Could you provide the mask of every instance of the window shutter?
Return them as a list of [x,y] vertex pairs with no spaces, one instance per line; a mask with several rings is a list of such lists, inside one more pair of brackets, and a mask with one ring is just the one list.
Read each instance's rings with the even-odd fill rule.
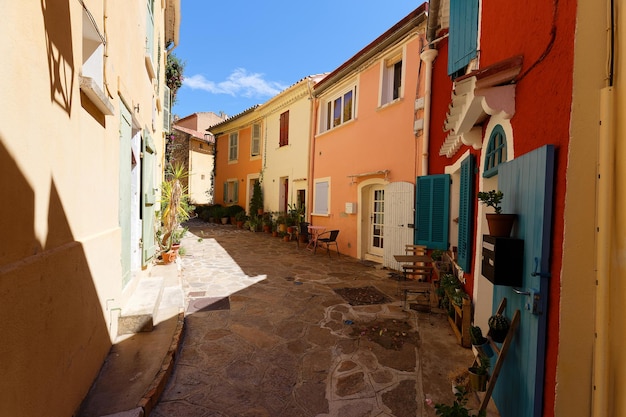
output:
[[253,124],[252,129],[252,137],[251,154],[252,156],[256,156],[260,154],[260,141],[261,133],[260,125],[258,124]]
[[449,210],[450,175],[446,174],[427,176],[417,177],[416,203],[415,226],[416,224],[415,237],[415,244],[424,245],[431,249],[448,250]]
[[466,272],[470,270],[471,266],[472,243],[474,196],[474,159],[473,155],[469,155],[461,164],[459,207],[458,240],[458,264]]
[[170,132],[171,128],[171,116],[170,118],[171,112],[171,92],[170,88],[166,85],[164,85],[163,115],[163,128],[164,132]]
[[478,0],[450,0],[450,27],[448,65],[448,74],[451,75],[466,67],[473,58],[476,57],[477,48],[478,26]]
[[320,181],[315,184],[315,194],[314,213],[319,214],[329,214],[328,200],[329,183],[326,181]]
[[228,200],[228,183],[226,182],[224,182],[224,189],[223,198],[224,202],[227,202]]
[[236,182],[233,182],[233,199],[232,197],[233,202],[238,202],[238,181],[234,181]]

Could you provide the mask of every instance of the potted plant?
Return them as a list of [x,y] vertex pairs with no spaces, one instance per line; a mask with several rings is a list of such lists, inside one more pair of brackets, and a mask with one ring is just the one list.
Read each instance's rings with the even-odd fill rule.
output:
[[230,219],[231,224],[236,224],[236,218],[237,214],[241,212],[245,212],[244,208],[238,205],[232,205],[227,207],[227,214]]
[[481,356],[492,357],[494,353],[491,347],[487,338],[483,336],[481,328],[477,326],[472,325],[469,330],[470,334],[470,339],[473,346]]
[[491,190],[487,192],[478,192],[477,196],[482,204],[488,207],[492,207],[495,211],[494,213],[487,213],[486,216],[490,235],[500,237],[510,237],[512,228],[517,216],[516,214],[502,214],[501,202],[503,198],[503,194],[502,191]]
[[250,202],[250,212],[251,216],[254,215],[259,215],[263,213],[263,194],[260,181],[256,181],[253,186],[252,196]]
[[459,368],[453,371],[448,374],[452,385],[452,393],[456,395],[456,394],[462,390],[467,390],[469,386],[469,372],[468,368]]
[[248,218],[248,217],[245,212],[246,211],[239,211],[235,216],[235,221],[238,228],[243,228],[243,224],[245,223]]
[[173,256],[165,255],[172,252],[171,250],[175,233],[178,229],[181,223],[189,219],[190,213],[195,208],[188,203],[187,189],[182,180],[189,175],[182,164],[176,165],[170,165],[166,173],[166,179],[161,185],[160,216],[159,220],[160,226],[156,233],[159,246],[161,253],[161,258],[165,261]]
[[469,374],[469,385],[470,389],[475,391],[482,392],[486,390],[486,386],[488,377],[488,372],[490,364],[489,358],[480,356],[476,359],[478,359],[478,363],[474,366],[468,368]]
[[[443,417],[469,417],[475,414],[470,414],[470,410],[466,407],[468,400],[468,391],[465,389],[459,389],[459,392],[455,393],[455,399],[452,405],[440,403],[434,405],[436,415]],[[482,417],[486,416],[486,412],[487,411],[483,410],[478,412],[475,416]]]
[[500,343],[504,342],[510,327],[510,322],[508,318],[501,314],[495,314],[488,319],[489,331],[489,335],[493,341]]
[[267,233],[271,233],[273,224],[273,221],[272,214],[268,212],[265,212],[262,217],[262,225],[263,231]]

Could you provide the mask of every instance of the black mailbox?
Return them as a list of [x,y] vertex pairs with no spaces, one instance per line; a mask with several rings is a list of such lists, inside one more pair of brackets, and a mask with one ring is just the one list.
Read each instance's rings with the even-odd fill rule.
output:
[[499,285],[521,287],[523,283],[523,259],[524,243],[522,239],[503,237],[498,237],[487,235],[483,235],[482,256],[482,275],[495,285]]

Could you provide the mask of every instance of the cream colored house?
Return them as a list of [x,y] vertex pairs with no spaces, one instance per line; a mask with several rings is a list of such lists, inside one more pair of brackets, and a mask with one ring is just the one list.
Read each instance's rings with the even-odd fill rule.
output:
[[3,235],[11,237],[0,246],[0,353],[3,365],[0,386],[0,416],[71,416],[76,411],[99,370],[115,336],[117,315],[154,256],[154,222],[158,188],[162,178],[164,141],[167,107],[164,73],[166,52],[177,44],[180,0],[132,2],[84,0],[61,2],[13,2],[5,9],[0,30],[4,68],[0,83],[0,156],[2,200],[1,211]]

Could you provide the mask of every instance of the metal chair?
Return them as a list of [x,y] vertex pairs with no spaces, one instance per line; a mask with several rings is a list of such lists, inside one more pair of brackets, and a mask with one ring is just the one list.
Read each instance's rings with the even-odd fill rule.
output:
[[339,255],[338,246],[336,240],[340,230],[330,230],[319,235],[316,240],[317,240],[314,249],[314,255],[319,244],[325,246],[327,252],[330,258],[330,254],[329,247],[331,245],[335,245],[338,257]]

